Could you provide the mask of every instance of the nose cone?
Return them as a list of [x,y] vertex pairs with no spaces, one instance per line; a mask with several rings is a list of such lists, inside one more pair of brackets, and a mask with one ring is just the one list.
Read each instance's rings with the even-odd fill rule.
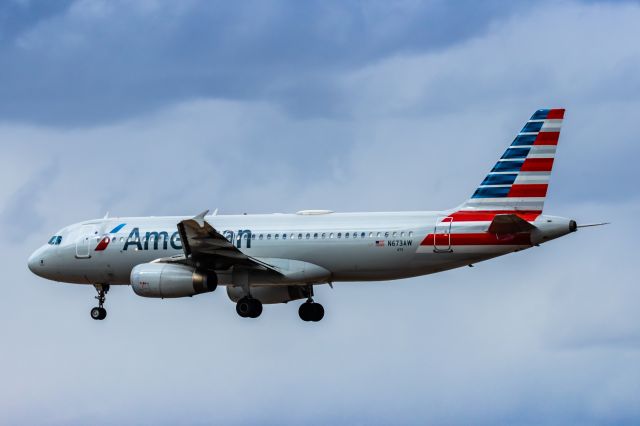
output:
[[31,255],[28,260],[28,267],[31,272],[39,276],[43,276],[45,264],[44,249],[40,248]]

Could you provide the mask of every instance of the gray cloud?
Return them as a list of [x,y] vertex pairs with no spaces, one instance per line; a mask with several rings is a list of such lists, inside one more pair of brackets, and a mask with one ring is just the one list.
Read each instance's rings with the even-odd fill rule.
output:
[[396,53],[440,49],[483,32],[496,19],[522,7],[518,2],[485,2],[481,7],[475,2],[416,1],[386,2],[331,1],[293,2],[274,0],[244,2],[234,5],[222,1],[156,2],[125,2],[77,1],[69,5],[61,3],[59,13],[33,13],[41,19],[21,16],[18,12],[28,7],[5,7],[4,16],[21,24],[6,33],[0,56],[0,118],[55,124],[83,125],[98,122],[106,122],[160,108],[174,102],[202,96],[240,100],[272,100],[284,105],[290,113],[303,116],[332,115],[341,102],[333,80],[344,71]]

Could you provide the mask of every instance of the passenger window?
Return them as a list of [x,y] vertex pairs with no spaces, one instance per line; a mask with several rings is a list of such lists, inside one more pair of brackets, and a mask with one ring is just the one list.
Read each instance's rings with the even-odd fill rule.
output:
[[322,239],[325,239],[326,235],[325,233],[322,233],[321,236]]
[[342,234],[341,233],[337,233],[337,238],[341,238]]
[[385,232],[384,234],[385,238],[388,238],[389,236],[389,232]]
[[401,237],[404,237],[405,235],[404,231],[403,233],[402,231],[400,234]]
[[276,233],[274,237],[276,240],[279,239],[279,234]]
[[369,232],[369,238],[372,238],[373,237],[373,233],[371,232]]
[[314,239],[317,239],[318,237],[318,233],[314,233]]
[[377,232],[376,236],[379,237],[381,236],[381,233],[379,232]]
[[306,235],[306,239],[310,239],[310,233],[307,233]]
[[409,237],[413,237],[413,231],[410,231],[408,235]]
[[251,239],[254,240],[255,240],[256,234],[252,233],[251,235]]
[[267,240],[270,240],[271,238],[271,234],[267,234]]
[[347,233],[349,232],[345,233],[345,239],[349,238],[349,233]]
[[300,232],[298,235],[298,239],[301,240],[302,239],[302,235]]
[[364,240],[365,236],[365,232],[362,232],[361,234],[361,238],[363,238]]
[[259,236],[259,240],[263,240],[263,234],[260,234]]
[[283,233],[282,238],[284,240],[288,239],[287,238],[287,234],[285,233]]
[[332,233],[330,233],[329,236],[330,239],[333,239],[334,238],[334,234]]

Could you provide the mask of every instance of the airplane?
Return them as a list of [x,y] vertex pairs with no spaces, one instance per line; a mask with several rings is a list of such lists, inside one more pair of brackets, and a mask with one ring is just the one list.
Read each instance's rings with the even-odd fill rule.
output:
[[149,298],[170,298],[189,297],[214,291],[219,285],[224,286],[240,318],[258,318],[264,305],[304,300],[297,312],[303,321],[318,322],[325,316],[324,306],[314,301],[314,286],[342,282],[362,282],[400,279],[430,274],[475,264],[482,261],[530,248],[574,232],[580,227],[600,224],[578,226],[575,220],[542,214],[565,109],[540,109],[534,113],[469,199],[456,208],[441,211],[338,213],[328,210],[305,210],[292,214],[220,215],[206,211],[195,216],[106,218],[77,223],[63,228],[28,258],[28,268],[40,277],[61,282],[94,285],[99,305],[90,310],[91,317],[96,320],[106,319],[105,297],[112,285],[130,285],[136,295]]

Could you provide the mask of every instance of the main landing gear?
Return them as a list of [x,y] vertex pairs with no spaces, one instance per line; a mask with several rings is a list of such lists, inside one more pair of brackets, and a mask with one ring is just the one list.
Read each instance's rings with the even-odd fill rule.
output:
[[298,311],[300,318],[304,321],[318,322],[323,319],[324,315],[324,310],[323,306],[319,303],[314,302],[312,298],[310,298],[300,306]]
[[245,296],[238,301],[236,306],[236,310],[239,315],[244,318],[256,318],[260,316],[263,310],[262,303],[257,299],[251,297]]
[[94,285],[99,295],[94,297],[99,301],[99,306],[92,308],[90,313],[91,317],[95,320],[101,320],[105,319],[107,315],[107,311],[102,307],[106,299],[106,295],[108,292],[110,287],[107,283],[106,285],[99,284]]

